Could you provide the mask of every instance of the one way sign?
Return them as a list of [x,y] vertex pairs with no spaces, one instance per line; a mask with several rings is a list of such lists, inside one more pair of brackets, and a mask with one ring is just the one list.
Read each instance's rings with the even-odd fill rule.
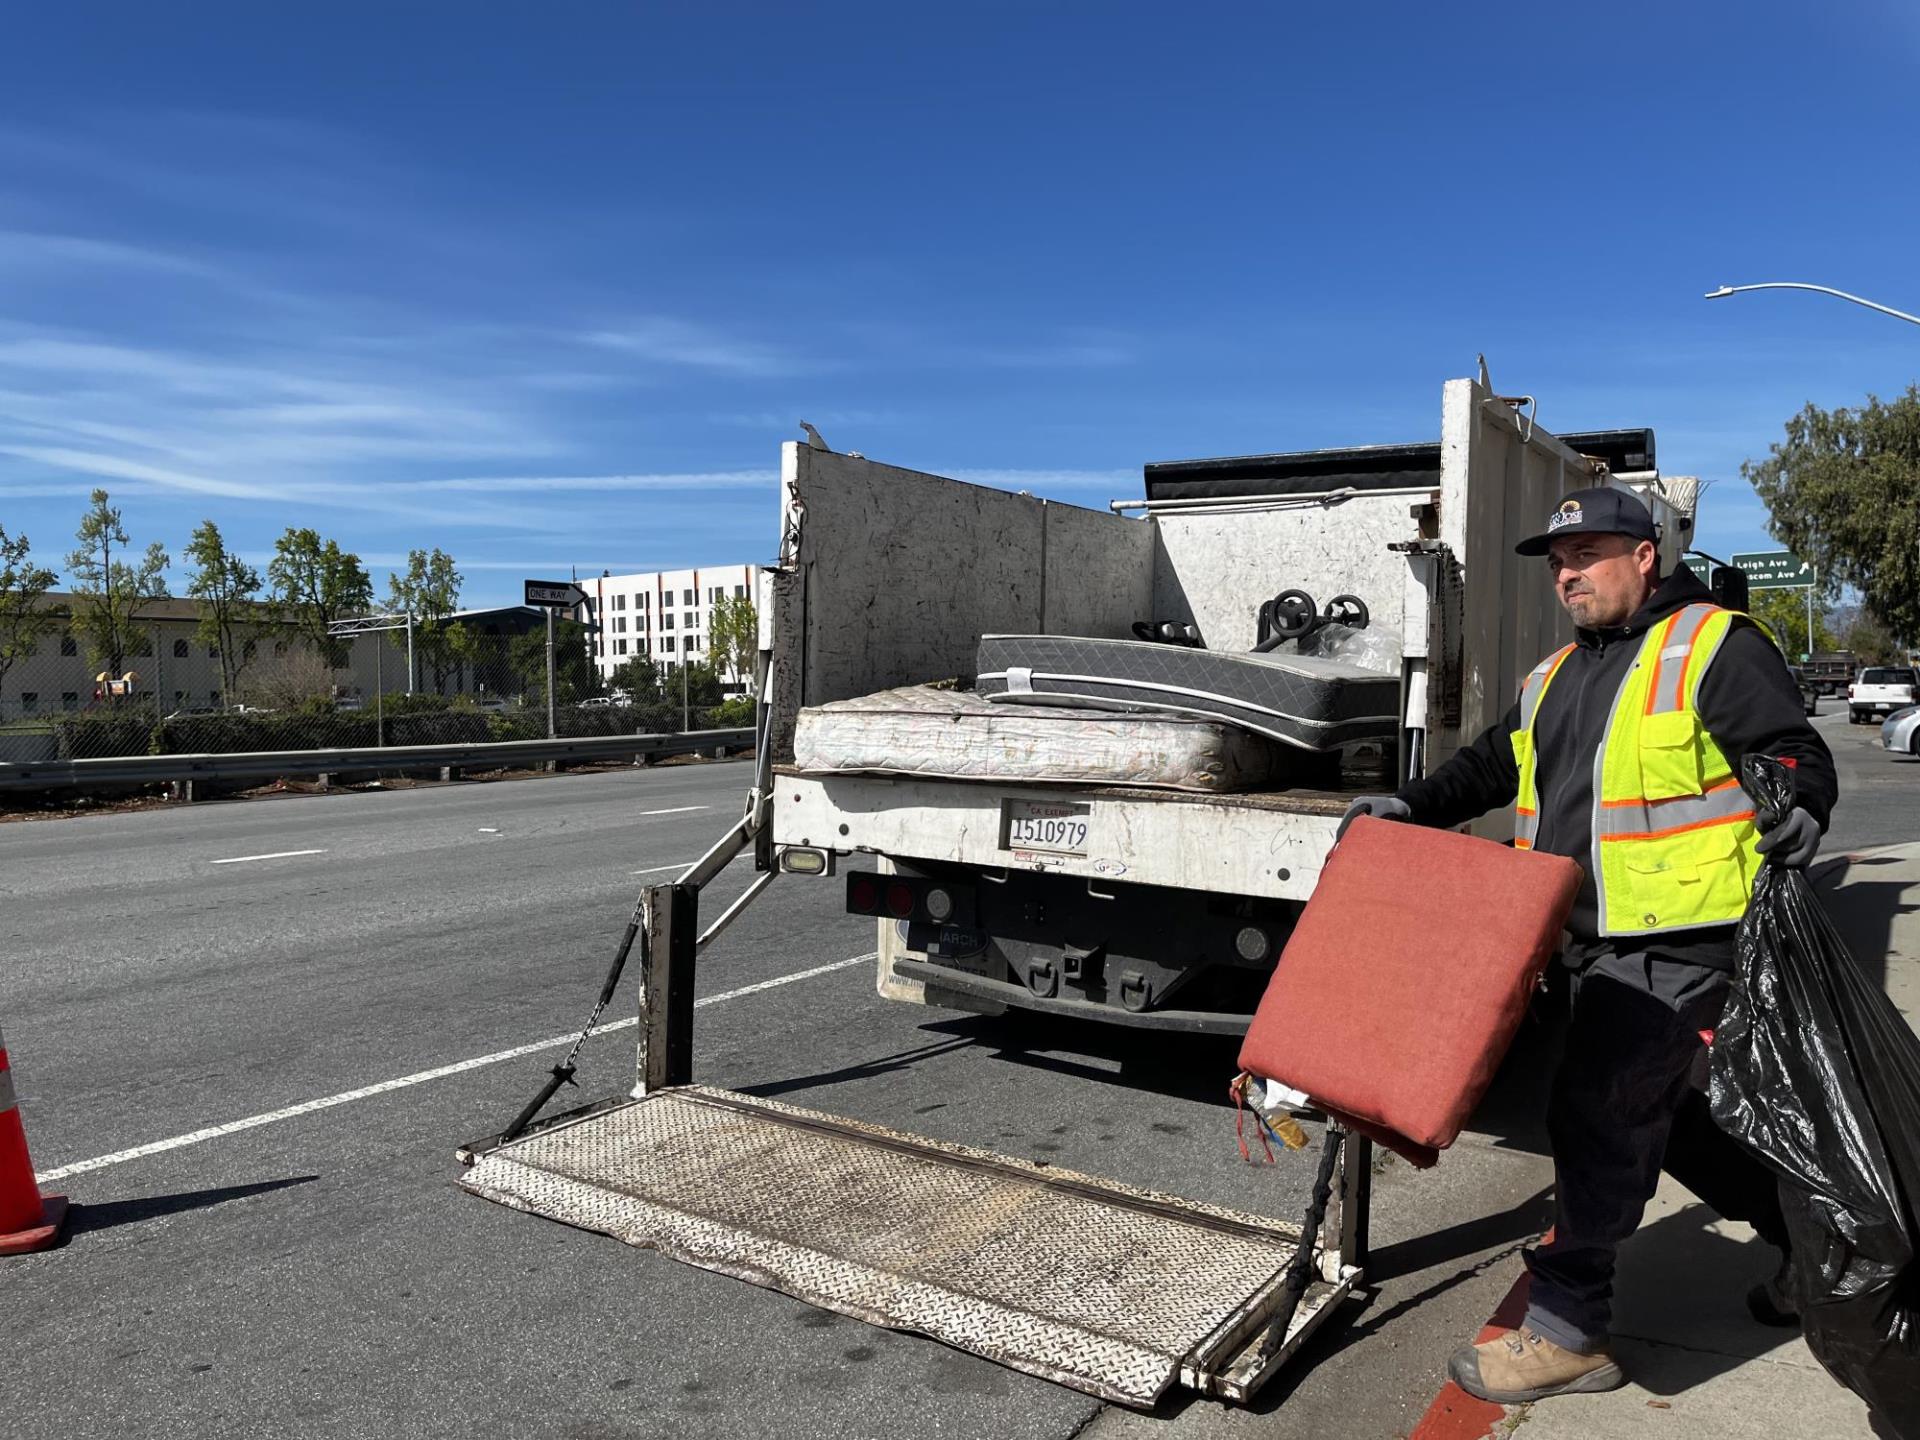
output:
[[529,606],[567,610],[576,608],[586,601],[587,594],[574,583],[525,580],[524,603]]

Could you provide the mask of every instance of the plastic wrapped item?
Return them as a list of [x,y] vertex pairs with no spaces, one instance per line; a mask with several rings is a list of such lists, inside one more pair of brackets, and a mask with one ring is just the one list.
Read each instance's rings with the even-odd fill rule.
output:
[[1340,660],[1365,669],[1398,675],[1403,652],[1398,637],[1388,631],[1371,628],[1357,628],[1336,621],[1324,624],[1299,640],[1299,652]]
[[[1711,1051],[1711,1108],[1715,1122],[1754,1151],[1777,1175],[1793,1253],[1788,1288],[1810,1347],[1826,1368],[1872,1407],[1884,1434],[1920,1440],[1920,1263],[1916,1263],[1916,1200],[1920,1200],[1920,1042],[1887,996],[1854,963],[1802,872],[1765,865],[1739,932],[1737,975]],[[1792,773],[1775,759],[1749,755],[1742,764],[1743,784],[1764,820],[1793,806]]]

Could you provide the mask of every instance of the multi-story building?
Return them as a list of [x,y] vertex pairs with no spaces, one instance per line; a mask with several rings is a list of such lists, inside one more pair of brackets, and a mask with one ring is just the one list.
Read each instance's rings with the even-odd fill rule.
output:
[[[247,606],[237,628],[246,652],[240,694],[224,694],[220,652],[198,635],[199,605],[188,598],[164,598],[141,603],[131,619],[125,664],[131,677],[124,692],[162,710],[224,708],[243,699],[276,671],[297,663],[306,648],[271,627],[264,607]],[[32,653],[17,661],[0,681],[0,722],[87,709],[107,699],[114,689],[69,621],[77,599],[63,592],[49,592],[39,603],[56,621]],[[388,694],[434,689],[435,678],[424,656],[409,669],[410,652],[404,627],[344,638],[345,664],[337,668],[308,666],[277,689],[299,682],[344,701],[369,701],[377,689]],[[523,687],[508,658],[513,638],[543,628],[546,619],[540,610],[513,606],[462,611],[448,617],[463,624],[475,637],[470,652],[441,679],[445,694],[513,695]]]
[[[664,668],[674,668],[688,660],[709,661],[713,605],[722,599],[755,598],[760,567],[751,563],[602,577],[577,582],[592,598],[600,630],[593,643],[594,660],[603,677],[634,657],[647,657]],[[740,687],[751,679],[728,668],[720,677],[724,686]]]

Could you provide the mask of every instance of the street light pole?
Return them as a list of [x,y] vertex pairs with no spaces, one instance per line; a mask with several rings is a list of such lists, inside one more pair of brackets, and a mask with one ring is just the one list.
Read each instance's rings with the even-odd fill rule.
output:
[[1749,291],[1776,289],[1791,289],[1811,291],[1835,297],[1920,326],[1920,316],[1913,315],[1856,295],[1826,286],[1801,282],[1765,282],[1738,286],[1721,286],[1704,294],[1706,299],[1718,299]]
[[[1779,289],[1805,290],[1827,295],[1855,304],[1912,324],[1920,325],[1920,317],[1832,287],[1802,282],[1763,282],[1738,286],[1722,286],[1705,293],[1704,298],[1711,300],[1749,291]],[[1809,635],[1808,654],[1813,652],[1812,589],[1808,593],[1808,625]]]

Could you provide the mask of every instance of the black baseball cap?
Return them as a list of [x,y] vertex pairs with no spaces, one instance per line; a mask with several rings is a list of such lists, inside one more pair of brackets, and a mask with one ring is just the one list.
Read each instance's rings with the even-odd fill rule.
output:
[[1635,539],[1658,543],[1659,532],[1650,513],[1638,496],[1624,487],[1602,486],[1576,490],[1563,497],[1549,519],[1546,530],[1519,543],[1514,550],[1522,556],[1543,556],[1548,553],[1550,542],[1564,535],[1602,533],[1623,534]]

